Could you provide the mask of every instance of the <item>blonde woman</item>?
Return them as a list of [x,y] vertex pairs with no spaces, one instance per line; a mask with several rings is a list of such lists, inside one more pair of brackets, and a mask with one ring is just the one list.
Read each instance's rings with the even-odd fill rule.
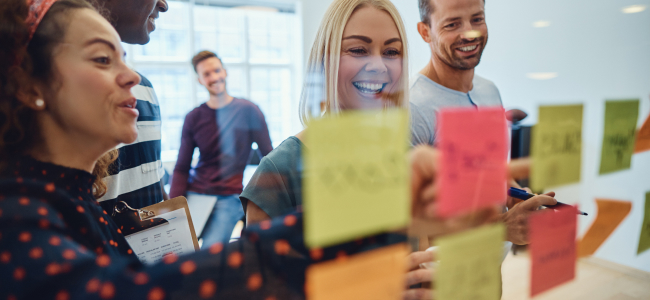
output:
[[[330,6],[324,16],[311,52],[307,69],[309,76],[303,89],[300,104],[300,115],[301,121],[305,127],[314,114],[329,115],[346,110],[369,109],[380,109],[388,107],[407,107],[408,75],[407,41],[403,23],[399,14],[393,4],[387,0],[336,0]],[[247,223],[252,224],[277,216],[292,212],[302,204],[302,170],[301,155],[303,147],[309,147],[304,141],[305,130],[289,138],[263,159],[248,185],[240,196],[246,212]]]

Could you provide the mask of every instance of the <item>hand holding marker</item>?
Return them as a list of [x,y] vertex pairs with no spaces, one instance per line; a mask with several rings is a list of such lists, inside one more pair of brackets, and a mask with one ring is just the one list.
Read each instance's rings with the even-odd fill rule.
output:
[[[531,194],[527,192],[524,190],[512,187],[508,190],[508,195],[515,198],[523,200],[527,200],[537,195]],[[563,203],[562,203],[558,201],[557,204],[548,206],[544,206],[544,207],[554,209],[558,209],[564,206],[569,207],[570,205]],[[588,214],[579,210],[576,210],[578,214],[587,216]]]

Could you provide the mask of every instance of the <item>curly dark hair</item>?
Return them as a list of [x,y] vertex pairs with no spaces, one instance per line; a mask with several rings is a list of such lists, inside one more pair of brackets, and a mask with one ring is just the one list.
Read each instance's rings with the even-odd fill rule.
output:
[[[82,0],[60,0],[54,3],[41,22],[28,45],[28,35],[29,29],[25,23],[29,8],[25,0],[3,0],[0,4],[0,170],[4,169],[7,163],[27,153],[37,145],[40,135],[35,111],[30,108],[20,101],[17,96],[21,91],[34,84],[39,84],[45,87],[47,94],[52,95],[58,90],[58,73],[53,67],[53,52],[56,46],[63,41],[69,22],[69,13],[76,9],[94,9],[89,2]],[[106,185],[102,180],[108,173],[108,168],[117,158],[117,150],[112,150],[100,158],[92,173],[97,177],[94,185],[95,197],[101,197],[106,191]]]

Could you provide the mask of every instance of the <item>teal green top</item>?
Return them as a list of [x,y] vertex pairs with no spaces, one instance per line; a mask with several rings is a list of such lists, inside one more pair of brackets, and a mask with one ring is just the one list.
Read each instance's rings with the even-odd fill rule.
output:
[[276,148],[263,158],[251,179],[244,189],[240,197],[242,200],[248,200],[254,203],[270,216],[271,218],[287,214],[295,211],[297,207],[302,205],[302,149],[304,145],[298,138],[291,136],[284,141]]

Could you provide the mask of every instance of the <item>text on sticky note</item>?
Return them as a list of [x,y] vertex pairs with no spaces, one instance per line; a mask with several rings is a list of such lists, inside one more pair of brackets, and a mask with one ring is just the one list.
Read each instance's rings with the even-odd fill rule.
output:
[[323,247],[388,230],[407,226],[409,219],[410,202],[408,166],[406,153],[408,148],[408,116],[405,110],[391,110],[383,112],[359,112],[347,113],[310,122],[306,137],[306,148],[304,152],[304,196],[305,242],[310,247]]
[[638,116],[639,100],[629,100],[627,101],[607,101],[606,104],[604,131],[602,146],[600,169],[599,173],[603,174],[630,168],[632,154],[634,150],[636,133],[636,127]]
[[580,181],[582,141],[582,123],[583,105],[571,105],[569,106],[543,106],[539,108],[539,120],[532,130],[531,151],[532,162],[530,179],[532,189],[538,191],[550,187],[573,183]]
[[481,227],[477,229],[443,237],[437,239],[439,265],[435,280],[437,299],[444,300],[500,300],[501,281],[500,274],[503,244],[505,233],[503,224],[496,224]]
[[532,214],[529,218],[529,234],[530,242],[529,246],[532,264],[531,269],[531,297],[566,282],[571,280],[575,277],[576,259],[576,227],[577,221],[576,208],[572,207],[562,208],[556,211],[548,209]]
[[440,191],[438,208],[437,212],[442,216],[451,216],[489,206],[504,203],[506,198],[507,154],[507,131],[505,115],[502,108],[488,108],[480,110],[470,109],[458,109],[442,110],[439,115],[439,146],[441,150],[440,163]]

